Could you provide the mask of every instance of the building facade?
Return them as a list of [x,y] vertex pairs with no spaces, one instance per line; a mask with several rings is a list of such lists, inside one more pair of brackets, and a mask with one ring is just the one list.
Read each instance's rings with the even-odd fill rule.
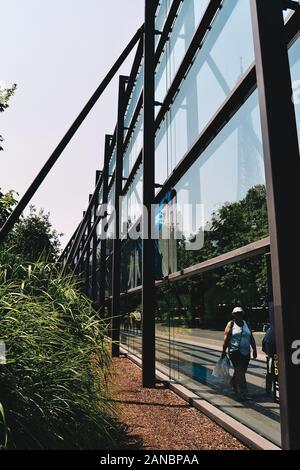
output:
[[[285,448],[300,448],[297,426],[300,410],[297,399],[300,370],[291,358],[300,337],[296,276],[292,264],[297,265],[296,229],[291,230],[296,214],[300,169],[298,137],[300,132],[300,17],[298,3],[273,0],[163,0],[150,2],[146,0],[144,33],[138,45],[130,76],[120,77],[118,118],[115,130],[106,139],[103,170],[97,173],[95,190],[90,197],[88,209],[61,257],[82,277],[83,287],[96,304],[102,318],[110,318],[114,355],[118,355],[121,347],[142,360],[144,384],[150,386],[158,370],[169,380],[180,384],[230,417],[277,446]],[[258,346],[258,358],[251,361],[247,373],[249,401],[240,403],[230,389],[213,378],[212,371],[222,351],[224,329],[235,306],[242,306]],[[266,390],[266,378],[270,365],[262,348],[262,341],[268,328],[273,330],[276,349],[273,359],[272,390]],[[153,206],[151,218],[145,214],[150,202]]]

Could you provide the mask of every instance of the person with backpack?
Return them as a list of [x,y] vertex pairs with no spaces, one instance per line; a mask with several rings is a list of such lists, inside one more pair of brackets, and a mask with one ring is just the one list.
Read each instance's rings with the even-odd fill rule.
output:
[[273,393],[275,402],[279,402],[278,401],[277,393],[279,388],[278,381],[278,377],[275,373],[275,363],[276,351],[275,334],[273,325],[271,325],[266,332],[264,337],[262,341],[262,351],[265,353],[266,357],[267,372],[266,375],[266,391],[268,395],[271,395],[273,391]]
[[222,358],[224,358],[228,349],[229,353],[229,357],[233,366],[234,370],[233,376],[231,382],[233,389],[242,400],[247,399],[247,391],[246,374],[250,360],[251,349],[252,347],[253,358],[257,359],[257,351],[255,339],[250,328],[244,319],[244,310],[240,307],[235,307],[232,312],[233,318],[226,326],[224,334],[224,341],[222,354]]

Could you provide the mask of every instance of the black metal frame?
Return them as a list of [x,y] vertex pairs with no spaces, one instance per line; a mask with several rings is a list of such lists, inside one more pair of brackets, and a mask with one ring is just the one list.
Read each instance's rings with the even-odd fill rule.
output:
[[142,378],[144,387],[153,387],[155,384],[155,265],[154,246],[152,238],[152,205],[154,204],[155,188],[155,79],[155,19],[156,5],[151,1],[145,1],[145,8],[144,54],[145,69],[144,72],[144,81],[143,104],[144,111],[143,146],[143,205],[145,210],[143,216],[142,263],[142,309],[143,313],[142,326]]
[[[287,49],[300,34],[300,13],[299,2],[279,0],[250,0],[252,7],[253,35],[255,46],[255,62],[248,68],[215,114],[157,193],[154,175],[155,136],[173,103],[188,72],[213,24],[215,18],[226,0],[210,0],[179,68],[156,117],[154,112],[155,102],[155,71],[167,43],[181,6],[184,0],[173,0],[162,31],[155,31],[155,14],[159,0],[145,0],[145,26],[138,31],[95,94],[68,132],[0,232],[0,242],[4,238],[20,214],[97,100],[122,62],[139,41],[128,83],[122,76],[120,80],[118,122],[113,136],[106,136],[103,173],[97,174],[96,187],[82,221],[74,233],[61,256],[61,260],[70,265],[75,272],[85,271],[89,282],[90,256],[92,256],[92,298],[98,304],[100,315],[104,314],[105,305],[112,305],[112,321],[113,355],[119,355],[120,311],[120,300],[121,296],[142,292],[143,314],[143,343],[142,347],[143,383],[144,387],[153,387],[155,383],[155,287],[166,282],[175,282],[181,279],[271,251],[271,257],[275,313],[276,340],[279,350],[282,438],[284,449],[300,449],[300,436],[297,430],[300,413],[296,383],[299,375],[297,367],[291,363],[291,345],[293,340],[300,338],[299,302],[297,298],[298,278],[292,267],[299,265],[297,250],[297,232],[295,228],[295,215],[298,211],[300,170],[299,149],[294,108],[291,99],[291,81]],[[141,164],[143,169],[143,201],[146,208],[150,209],[151,204],[158,203],[175,185],[229,120],[258,86],[264,146],[270,237],[175,273],[159,281],[155,281],[154,251],[151,236],[151,221],[139,220],[147,237],[143,239],[142,286],[120,293],[121,247],[120,235],[113,243],[113,285],[111,297],[106,295],[107,245],[106,240],[97,240],[96,230],[100,225],[102,233],[110,220],[110,215],[98,215],[99,191],[103,190],[102,204],[107,204],[109,191],[115,186],[115,196],[117,215],[120,211],[119,196],[127,193]],[[122,167],[124,154],[133,134],[137,120],[143,109],[144,115],[143,149],[138,156],[128,177],[124,183]],[[134,89],[137,75],[144,59],[144,88],[135,106],[128,129],[124,129],[124,117]],[[115,144],[117,148],[116,168],[113,174],[109,175],[109,165]],[[282,10],[290,7],[295,10],[284,24]],[[155,50],[155,34],[160,37]],[[100,244],[100,261],[97,260],[97,251]],[[88,224],[93,214],[93,225]]]
[[[100,258],[99,262],[100,266],[97,277],[99,282],[99,307],[100,315],[103,315],[105,307],[105,297],[106,283],[105,279],[106,275],[106,240],[107,239],[103,238],[100,243]],[[113,136],[107,135],[106,134],[105,143],[104,169],[103,172],[103,197],[102,201],[105,206],[108,201],[108,192],[109,170],[109,161],[111,156]],[[101,232],[104,233],[106,222],[106,218],[102,218],[101,223]]]
[[28,204],[63,152],[81,125],[95,105],[103,93],[126,59],[138,42],[143,34],[144,26],[142,26],[136,33],[113,66],[83,109],[78,116],[52,154],[49,158],[44,166],[32,183],[10,216],[0,230],[0,243],[3,242],[7,235],[13,227]]
[[124,123],[126,107],[126,86],[129,81],[128,77],[121,76],[119,82],[118,115],[116,141],[116,152],[115,185],[115,236],[113,242],[113,269],[112,292],[112,357],[118,357],[120,353],[120,282],[121,260],[121,239],[120,226],[121,204],[120,199],[122,191],[123,175],[123,157],[124,135]]
[[291,358],[293,341],[300,338],[300,306],[298,276],[293,268],[300,265],[300,252],[295,248],[298,244],[298,234],[295,228],[295,215],[298,211],[300,196],[300,162],[295,109],[292,99],[292,87],[289,61],[285,33],[281,1],[251,0],[255,54],[264,150],[270,237],[271,243],[271,257],[274,301],[275,326],[277,350],[279,357],[280,396],[281,410],[282,444],[285,449],[300,450],[299,424],[300,418],[299,393],[296,385],[299,379],[299,367],[293,364]]

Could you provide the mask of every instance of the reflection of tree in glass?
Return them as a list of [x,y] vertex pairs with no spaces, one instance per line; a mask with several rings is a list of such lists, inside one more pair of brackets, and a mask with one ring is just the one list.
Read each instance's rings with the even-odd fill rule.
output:
[[[179,282],[176,287],[182,302],[187,308],[185,315],[186,326],[192,327],[196,324],[203,327],[221,328],[223,324],[229,317],[233,306],[242,305],[249,313],[253,324],[260,322],[267,303],[267,274],[265,256],[259,256],[242,262],[229,265],[215,271],[195,276]],[[205,245],[200,251],[186,251],[184,240],[178,244],[180,267],[188,267],[256,241],[268,235],[268,226],[266,196],[266,191],[264,185],[257,185],[249,190],[245,198],[238,202],[225,204],[214,214],[209,231],[205,233]],[[170,296],[175,299],[174,293]]]
[[268,225],[265,185],[257,185],[250,189],[245,198],[237,202],[225,204],[213,214],[212,219],[208,225],[209,229],[205,231],[204,241],[204,245],[202,249],[198,251],[186,251],[186,241],[183,237],[178,244],[178,263],[180,268],[188,267],[238,248],[265,237],[268,235]]

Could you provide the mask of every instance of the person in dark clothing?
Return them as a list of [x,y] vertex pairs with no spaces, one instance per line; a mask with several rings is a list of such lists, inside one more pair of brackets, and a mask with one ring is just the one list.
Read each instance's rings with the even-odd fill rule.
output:
[[243,399],[247,399],[247,391],[246,374],[250,360],[251,347],[253,352],[253,358],[256,359],[257,355],[256,343],[251,330],[244,319],[244,310],[240,307],[235,307],[232,313],[234,319],[228,323],[225,329],[222,357],[225,357],[227,349],[229,350],[229,356],[234,369],[234,373],[231,382],[234,391],[238,394],[239,398]]

